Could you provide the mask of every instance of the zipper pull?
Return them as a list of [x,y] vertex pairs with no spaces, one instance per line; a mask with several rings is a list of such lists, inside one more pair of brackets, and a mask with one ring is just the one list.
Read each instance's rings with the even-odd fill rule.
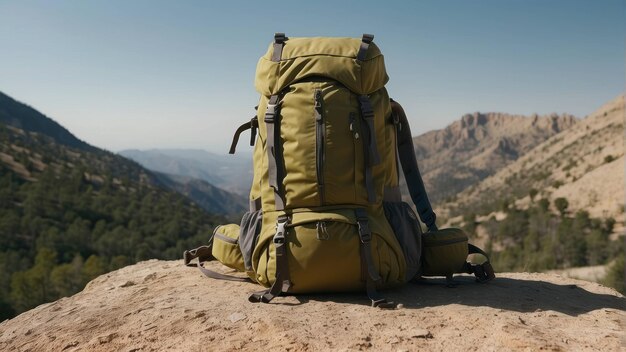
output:
[[317,113],[316,116],[316,120],[317,122],[321,123],[322,119],[322,94],[321,90],[316,90],[315,93],[315,104],[314,106]]
[[354,113],[350,113],[349,118],[349,130],[353,133],[353,137],[358,140],[359,138],[359,134],[356,130],[355,123],[355,115]]
[[317,232],[316,236],[318,240],[328,240],[329,238],[329,234],[327,229],[327,225],[325,221],[318,221],[316,225]]

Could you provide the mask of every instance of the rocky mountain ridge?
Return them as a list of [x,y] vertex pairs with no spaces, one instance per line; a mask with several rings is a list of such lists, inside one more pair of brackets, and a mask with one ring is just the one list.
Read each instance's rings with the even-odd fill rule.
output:
[[526,116],[501,113],[477,113],[467,114],[443,129],[428,132],[413,139],[416,155],[431,200],[437,204],[491,175],[520,157],[548,138],[575,125],[579,119],[571,115],[565,114],[538,115]]
[[624,169],[624,122],[625,116],[624,95],[610,101],[588,116],[569,128],[553,136],[526,153],[521,157],[475,185],[460,193],[448,203],[439,206],[443,213],[459,214],[457,210],[502,199],[507,198],[525,208],[531,201],[530,191],[535,189],[537,199],[545,197],[552,201],[558,198],[568,199],[568,207],[570,211],[584,210],[597,217],[623,217],[625,188]]

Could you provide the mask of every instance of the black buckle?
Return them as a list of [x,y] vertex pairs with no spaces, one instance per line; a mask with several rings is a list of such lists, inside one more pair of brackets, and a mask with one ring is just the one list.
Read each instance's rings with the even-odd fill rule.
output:
[[370,44],[373,40],[374,39],[374,35],[370,34],[363,34],[362,38],[362,42],[367,43],[365,44]]
[[286,41],[286,37],[285,33],[275,33],[274,38],[275,43],[280,44],[284,43],[285,39]]
[[476,277],[476,281],[481,282],[479,283],[484,283],[492,280],[495,279],[495,274],[493,270],[493,268],[489,262],[485,262],[485,263],[478,265],[474,265],[473,268],[474,273]]

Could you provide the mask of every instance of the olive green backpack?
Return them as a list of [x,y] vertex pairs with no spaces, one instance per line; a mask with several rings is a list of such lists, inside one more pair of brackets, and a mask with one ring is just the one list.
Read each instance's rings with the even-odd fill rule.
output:
[[[381,297],[377,290],[401,285],[420,276],[441,275],[449,277],[456,272],[473,272],[482,282],[494,277],[489,264],[473,265],[466,262],[468,253],[476,251],[467,245],[467,236],[458,229],[437,230],[436,220],[417,166],[408,120],[400,105],[389,98],[385,85],[388,81],[383,56],[370,35],[363,35],[362,39],[344,38],[288,38],[279,32],[266,53],[257,64],[255,86],[261,96],[255,117],[238,128],[229,152],[233,154],[241,132],[251,128],[250,145],[254,146],[254,176],[250,194],[250,210],[243,216],[240,225],[233,224],[217,226],[207,246],[184,252],[185,264],[196,265],[209,277],[231,280],[257,282],[268,289],[250,295],[250,302],[268,302],[280,294],[354,291],[365,290],[375,306],[388,307],[394,305]],[[419,217],[429,230],[423,236],[418,219],[411,207],[401,199],[399,184],[400,167],[405,178]],[[214,272],[203,267],[202,262],[214,259],[247,275],[247,279]],[[191,263],[197,257],[199,264]]]

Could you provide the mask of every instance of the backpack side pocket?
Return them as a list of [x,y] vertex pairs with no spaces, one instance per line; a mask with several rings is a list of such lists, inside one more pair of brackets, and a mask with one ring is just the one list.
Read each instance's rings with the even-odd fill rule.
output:
[[254,277],[256,275],[251,275],[254,271],[252,265],[252,255],[257,244],[262,225],[262,220],[263,214],[261,210],[244,213],[239,229],[239,247],[242,254],[244,269],[249,275],[250,277]]
[[421,239],[422,231],[416,216],[410,206],[404,202],[383,202],[383,207],[385,216],[395,235],[397,240],[401,247],[407,264],[406,270],[405,281],[413,279],[418,273],[421,267],[422,244]]
[[239,271],[245,271],[243,257],[238,243],[240,228],[238,224],[230,224],[226,225],[222,225],[215,228],[212,240],[212,256],[226,266]]

